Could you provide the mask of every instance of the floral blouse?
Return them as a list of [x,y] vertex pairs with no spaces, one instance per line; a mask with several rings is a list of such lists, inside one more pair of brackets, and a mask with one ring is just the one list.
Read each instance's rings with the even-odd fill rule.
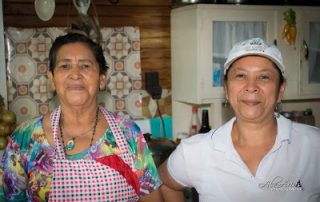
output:
[[[6,201],[47,201],[49,197],[50,187],[52,180],[53,161],[55,154],[55,148],[49,145],[45,136],[42,124],[43,116],[24,123],[13,133],[12,138],[9,142],[2,158],[3,186],[4,197]],[[115,118],[126,137],[128,143],[129,149],[133,155],[135,164],[135,172],[139,179],[140,187],[140,195],[142,196],[149,193],[161,185],[160,179],[150,151],[139,127],[132,121],[116,114]],[[109,127],[103,136],[94,144],[84,152],[80,152],[80,158],[84,159],[95,159],[110,155],[119,154],[119,150],[112,132]],[[75,157],[69,156],[68,159],[79,159],[79,153]]]

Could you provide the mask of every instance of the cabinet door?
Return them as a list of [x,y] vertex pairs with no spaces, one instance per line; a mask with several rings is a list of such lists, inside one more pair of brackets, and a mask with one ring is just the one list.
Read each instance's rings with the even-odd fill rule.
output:
[[225,62],[229,51],[234,44],[243,40],[255,37],[259,37],[268,41],[271,42],[276,38],[275,33],[274,24],[276,15],[276,11],[267,6],[267,8],[259,6],[246,6],[242,7],[230,7],[218,8],[211,10],[205,10],[199,13],[201,21],[200,28],[202,28],[201,35],[200,47],[202,47],[199,51],[202,58],[200,59],[202,70],[200,74],[202,83],[202,87],[201,94],[202,98],[207,100],[220,98],[224,98],[223,83],[223,65]]
[[303,22],[302,24],[304,32],[303,36],[301,54],[301,94],[303,97],[318,98],[320,97],[320,36],[320,9],[306,9],[303,13]]
[[223,86],[223,74],[224,70],[223,66],[226,61],[229,51],[235,43],[252,38],[260,37],[266,41],[267,23],[262,21],[249,21],[251,22],[243,21],[214,21],[212,27],[213,25],[213,29],[212,58],[213,75],[212,82],[212,86]]

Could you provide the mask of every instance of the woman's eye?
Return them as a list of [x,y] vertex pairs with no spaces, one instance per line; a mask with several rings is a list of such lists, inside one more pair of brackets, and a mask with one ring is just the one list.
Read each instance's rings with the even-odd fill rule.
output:
[[68,64],[59,64],[59,66],[58,67],[62,69],[69,69],[70,65]]
[[83,63],[85,64],[80,64],[80,66],[82,69],[86,69],[92,67],[90,66],[92,65],[88,64]]
[[234,76],[238,79],[244,79],[245,77],[245,75],[243,74],[237,74]]
[[262,75],[258,78],[261,80],[269,80],[271,78],[267,75]]

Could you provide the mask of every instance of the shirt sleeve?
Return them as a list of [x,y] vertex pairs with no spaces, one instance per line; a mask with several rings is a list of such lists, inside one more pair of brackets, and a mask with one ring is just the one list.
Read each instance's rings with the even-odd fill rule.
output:
[[120,122],[120,126],[122,126],[123,130],[128,142],[129,149],[133,155],[135,168],[135,172],[138,177],[140,185],[140,195],[143,196],[150,193],[154,190],[160,187],[162,183],[161,181],[151,153],[148,147],[146,140],[145,140],[142,132],[136,123],[129,119],[123,118]]
[[4,196],[6,201],[25,201],[26,199],[27,174],[25,171],[24,166],[26,159],[21,150],[20,146],[17,141],[17,137],[20,135],[18,130],[9,141],[5,151],[3,155],[2,162],[3,176],[2,174],[3,180],[3,188]]
[[183,186],[188,187],[192,187],[192,186],[189,179],[188,170],[189,166],[187,165],[187,161],[185,157],[184,147],[184,141],[182,141],[168,158],[167,167],[169,173],[172,178],[178,183]]

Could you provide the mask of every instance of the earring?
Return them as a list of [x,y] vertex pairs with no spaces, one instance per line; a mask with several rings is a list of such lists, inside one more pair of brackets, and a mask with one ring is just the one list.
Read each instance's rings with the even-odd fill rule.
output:
[[99,91],[103,91],[106,90],[106,86],[102,86],[104,87],[99,87]]
[[102,91],[106,90],[107,87],[106,84],[107,86],[106,81],[106,77],[107,76],[103,75],[100,77],[99,90]]
[[225,98],[222,104],[223,107],[229,107],[230,103],[229,105],[229,102],[227,98]]
[[278,103],[277,103],[276,107],[275,105],[274,116],[275,118],[279,118],[280,116],[281,102],[280,102]]

